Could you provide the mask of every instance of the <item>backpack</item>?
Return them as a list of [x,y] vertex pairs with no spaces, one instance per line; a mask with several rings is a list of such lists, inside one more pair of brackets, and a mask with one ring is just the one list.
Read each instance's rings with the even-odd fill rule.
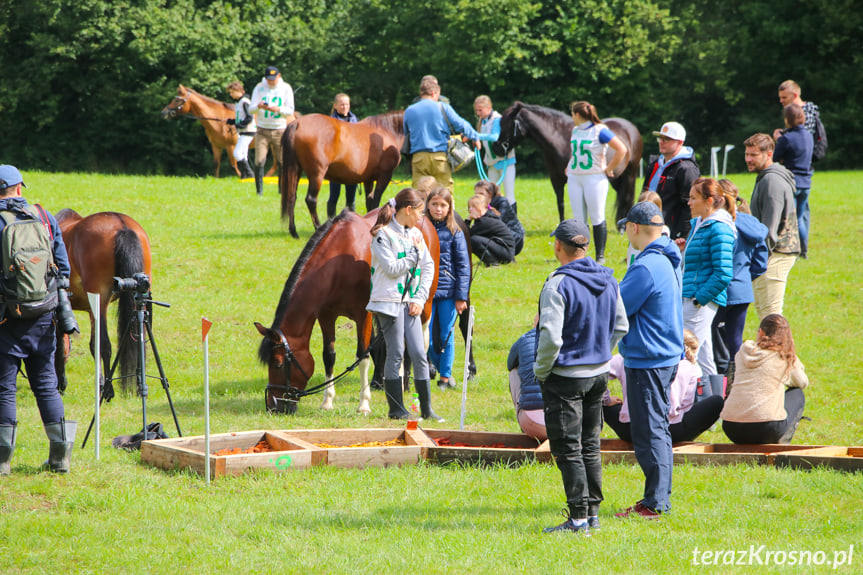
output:
[[814,161],[819,161],[825,157],[828,146],[828,142],[825,129],[820,119],[820,115],[817,115],[815,121],[815,129],[813,150],[812,159]]
[[58,303],[57,282],[58,271],[53,256],[53,240],[44,211],[40,206],[28,206],[27,209],[20,208],[0,212],[5,223],[0,240],[2,251],[2,274],[0,274],[0,296],[8,317],[19,318],[33,318],[41,316],[55,309]]

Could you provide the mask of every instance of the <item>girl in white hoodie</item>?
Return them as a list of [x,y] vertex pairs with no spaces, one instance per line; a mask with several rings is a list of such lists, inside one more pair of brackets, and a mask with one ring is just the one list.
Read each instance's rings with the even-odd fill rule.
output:
[[422,325],[420,315],[427,299],[434,279],[435,267],[422,233],[416,226],[423,217],[425,206],[422,196],[413,188],[405,188],[380,209],[377,220],[371,231],[373,238],[371,245],[371,293],[367,310],[373,313],[379,329],[385,336],[387,355],[384,371],[384,383],[391,419],[406,419],[410,413],[404,408],[401,378],[399,374],[406,346],[411,359],[422,418],[444,421],[431,408],[429,373]]
[[805,403],[803,390],[809,383],[802,363],[796,354],[792,335],[787,319],[778,314],[771,314],[763,318],[755,341],[745,341],[735,357],[736,370],[733,385],[720,416],[723,421],[723,430],[734,443],[751,444],[790,443],[802,415]]

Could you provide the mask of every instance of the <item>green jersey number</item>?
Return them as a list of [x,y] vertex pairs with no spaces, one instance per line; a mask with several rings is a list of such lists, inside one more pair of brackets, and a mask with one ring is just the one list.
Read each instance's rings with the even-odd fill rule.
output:
[[593,160],[592,153],[585,147],[593,142],[589,139],[583,140],[573,140],[571,141],[573,152],[573,159],[571,169],[581,168],[583,170],[589,170],[593,165]]
[[[282,98],[277,96],[273,98],[270,102],[264,102],[271,106],[280,108],[282,105]],[[277,112],[273,112],[269,110],[264,110],[264,118],[281,118],[280,114]]]

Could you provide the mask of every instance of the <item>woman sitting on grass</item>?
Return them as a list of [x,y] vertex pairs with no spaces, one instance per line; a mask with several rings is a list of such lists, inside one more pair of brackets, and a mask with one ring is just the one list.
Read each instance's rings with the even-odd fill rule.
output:
[[[723,407],[723,399],[718,396],[711,396],[695,403],[696,388],[702,373],[696,359],[699,343],[692,331],[684,329],[684,350],[685,358],[680,361],[677,372],[669,391],[669,428],[673,443],[692,441],[716,422]],[[631,443],[630,420],[626,392],[626,382],[622,356],[615,354],[610,361],[610,377],[618,379],[622,385],[622,399],[607,393],[603,401],[603,413],[605,422],[613,429],[620,439]]]
[[489,206],[489,210],[495,212],[507,226],[512,234],[515,243],[514,248],[514,254],[519,255],[523,248],[524,243],[525,231],[520,221],[518,220],[517,213],[506,197],[500,195],[498,186],[493,182],[485,180],[480,180],[475,185],[474,190],[475,194],[486,197]]
[[778,314],[770,314],[762,320],[755,341],[745,341],[735,357],[736,368],[734,384],[722,410],[723,430],[731,441],[740,444],[790,444],[804,409],[805,401],[803,390],[809,383],[802,363],[796,354],[793,338],[787,319]]

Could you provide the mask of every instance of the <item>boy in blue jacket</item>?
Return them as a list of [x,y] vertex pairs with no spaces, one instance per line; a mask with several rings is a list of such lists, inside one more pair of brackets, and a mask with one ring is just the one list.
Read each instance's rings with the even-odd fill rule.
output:
[[680,251],[672,241],[661,233],[664,222],[661,210],[652,202],[642,202],[635,205],[626,217],[618,222],[619,228],[625,225],[627,237],[634,248],[641,250],[620,284],[620,292],[629,321],[629,330],[617,346],[624,359],[633,443],[636,457],[645,475],[644,497],[633,506],[617,514],[620,518],[639,516],[648,519],[656,519],[670,509],[670,502],[673,456],[668,419],[669,403],[669,389],[684,351],[681,281],[679,270]]

